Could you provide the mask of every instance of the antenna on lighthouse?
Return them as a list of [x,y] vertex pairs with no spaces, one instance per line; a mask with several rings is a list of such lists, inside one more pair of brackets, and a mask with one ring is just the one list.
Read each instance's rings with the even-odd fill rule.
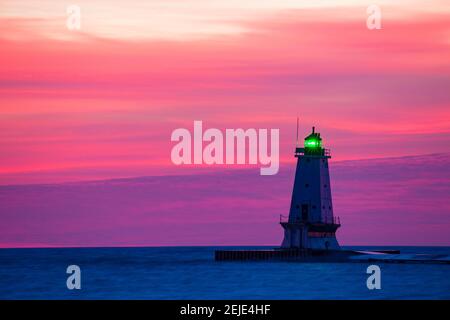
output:
[[297,122],[296,137],[296,147],[298,147],[298,142],[299,126],[299,118],[297,115]]

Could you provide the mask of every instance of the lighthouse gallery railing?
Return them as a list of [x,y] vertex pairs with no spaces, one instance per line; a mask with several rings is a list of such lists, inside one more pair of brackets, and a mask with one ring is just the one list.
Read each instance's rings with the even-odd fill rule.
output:
[[[290,220],[289,217],[284,215],[280,214],[280,223],[300,223],[305,221],[299,218],[294,220]],[[326,218],[321,221],[317,221],[320,223],[329,224],[335,224],[340,225],[340,217]]]

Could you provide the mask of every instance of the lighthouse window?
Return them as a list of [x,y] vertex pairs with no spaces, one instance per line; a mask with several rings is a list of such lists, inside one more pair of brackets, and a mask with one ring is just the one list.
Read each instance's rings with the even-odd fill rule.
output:
[[308,204],[302,204],[302,209],[301,207],[302,213],[302,220],[307,221],[308,219]]
[[336,235],[332,232],[315,232],[309,231],[308,234],[309,237],[316,238],[333,237]]
[[325,183],[324,187],[327,188],[327,185]]
[[308,188],[309,186],[309,184],[305,184],[305,187]]
[[312,205],[312,209],[316,209],[316,205]]

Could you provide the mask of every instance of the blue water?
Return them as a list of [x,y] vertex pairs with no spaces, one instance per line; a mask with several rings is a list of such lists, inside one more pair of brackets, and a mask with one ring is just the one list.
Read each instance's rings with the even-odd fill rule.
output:
[[[217,262],[213,259],[215,247],[172,247],[152,248],[76,248],[54,249],[0,249],[0,299],[7,299],[450,299],[450,265],[404,264],[389,264],[377,263],[381,268],[381,290],[368,290],[366,284],[368,263],[310,263],[288,262]],[[81,290],[68,290],[66,286],[66,267],[73,264],[81,266]],[[450,254],[450,247],[395,247],[405,253],[439,253]],[[358,247],[358,249],[372,249],[369,247]]]

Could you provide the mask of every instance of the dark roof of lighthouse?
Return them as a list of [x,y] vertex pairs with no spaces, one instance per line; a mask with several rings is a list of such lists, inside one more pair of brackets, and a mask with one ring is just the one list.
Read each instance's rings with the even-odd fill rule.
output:
[[315,139],[322,140],[320,136],[320,133],[315,132],[315,127],[312,128],[312,133],[310,134],[306,137],[305,136],[305,140],[308,140],[312,138]]

